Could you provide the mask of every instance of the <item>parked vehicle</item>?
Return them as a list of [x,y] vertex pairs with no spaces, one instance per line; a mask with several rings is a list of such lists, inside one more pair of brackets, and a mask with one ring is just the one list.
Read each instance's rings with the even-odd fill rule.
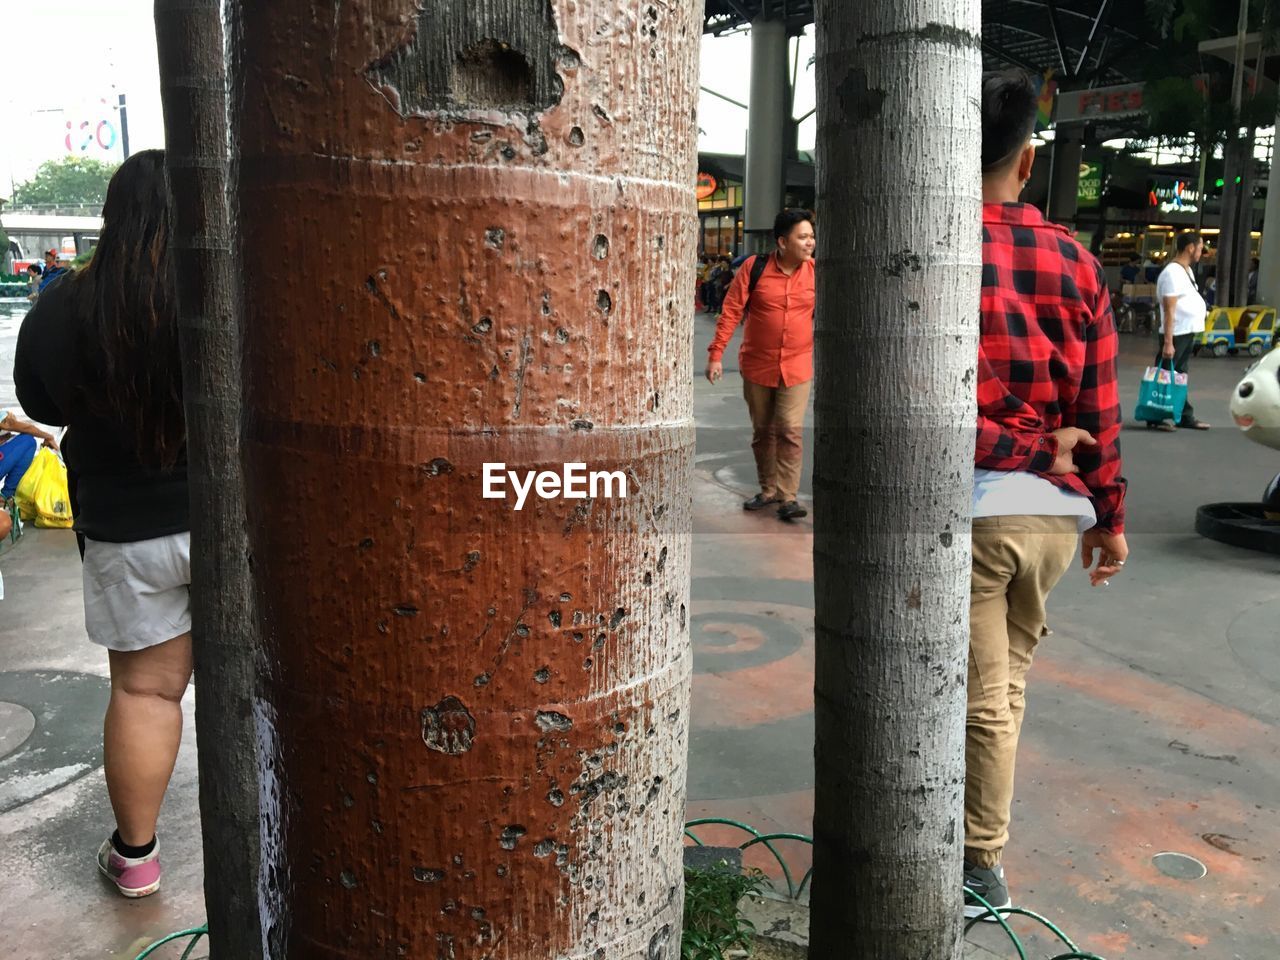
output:
[[1240,307],[1215,307],[1206,319],[1206,330],[1197,338],[1197,347],[1207,349],[1215,356],[1220,357],[1246,350],[1251,356],[1260,356],[1273,348],[1276,317],[1276,308],[1262,305],[1251,305]]

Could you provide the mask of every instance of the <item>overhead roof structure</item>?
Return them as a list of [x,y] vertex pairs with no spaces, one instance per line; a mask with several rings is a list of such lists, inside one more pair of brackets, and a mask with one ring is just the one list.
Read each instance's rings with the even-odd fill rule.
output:
[[[983,64],[988,70],[1016,66],[1038,73],[1052,69],[1062,89],[1141,82],[1144,65],[1157,48],[1157,35],[1143,0],[983,0]],[[789,34],[797,34],[814,21],[813,0],[705,0],[704,32],[715,35],[743,28],[763,14],[787,20]]]
[[771,18],[784,19],[787,23],[789,35],[799,35],[807,25],[814,23],[814,5],[812,0],[705,0],[704,33],[718,35],[745,27],[764,13],[768,13]]
[[992,69],[1015,66],[1035,72],[1053,70],[1061,89],[1073,89],[1143,82],[1145,65],[1157,49],[1158,37],[1143,0],[983,0],[983,51],[985,68]]

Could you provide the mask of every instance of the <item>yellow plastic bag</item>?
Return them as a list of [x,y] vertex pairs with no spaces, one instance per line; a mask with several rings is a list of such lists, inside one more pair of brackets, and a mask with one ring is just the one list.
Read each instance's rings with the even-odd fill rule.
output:
[[14,494],[23,520],[33,521],[38,528],[71,528],[73,520],[70,504],[67,470],[60,457],[50,449],[42,447],[37,453],[30,467],[21,480]]
[[37,514],[37,510],[34,498],[36,489],[50,458],[45,455],[53,453],[46,448],[42,448],[37,451],[31,464],[23,475],[15,492],[14,498],[22,520],[26,522],[33,522]]

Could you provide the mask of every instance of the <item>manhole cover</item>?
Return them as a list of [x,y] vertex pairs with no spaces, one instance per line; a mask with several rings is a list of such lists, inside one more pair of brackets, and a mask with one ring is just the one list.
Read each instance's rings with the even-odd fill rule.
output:
[[25,743],[35,728],[35,716],[31,711],[20,705],[0,700],[0,759],[15,751]]
[[1190,855],[1174,852],[1163,852],[1153,856],[1153,862],[1162,873],[1172,878],[1187,880],[1198,880],[1207,875],[1207,869],[1203,863]]

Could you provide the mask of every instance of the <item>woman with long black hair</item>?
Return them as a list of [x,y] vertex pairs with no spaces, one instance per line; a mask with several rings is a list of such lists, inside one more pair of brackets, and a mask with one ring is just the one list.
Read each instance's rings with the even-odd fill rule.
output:
[[154,829],[179,748],[183,719],[181,704],[192,670],[189,597],[190,567],[185,432],[166,181],[162,150],[148,150],[129,157],[112,178],[106,195],[100,241],[87,268],[46,289],[22,324],[15,359],[14,383],[23,409],[38,422],[69,427],[63,443],[75,504],[75,528],[82,539],[85,618],[88,637],[108,650],[112,692],[104,723],[104,766],[117,828],[98,850],[98,867],[125,897],[143,897],[159,889],[161,871]]

